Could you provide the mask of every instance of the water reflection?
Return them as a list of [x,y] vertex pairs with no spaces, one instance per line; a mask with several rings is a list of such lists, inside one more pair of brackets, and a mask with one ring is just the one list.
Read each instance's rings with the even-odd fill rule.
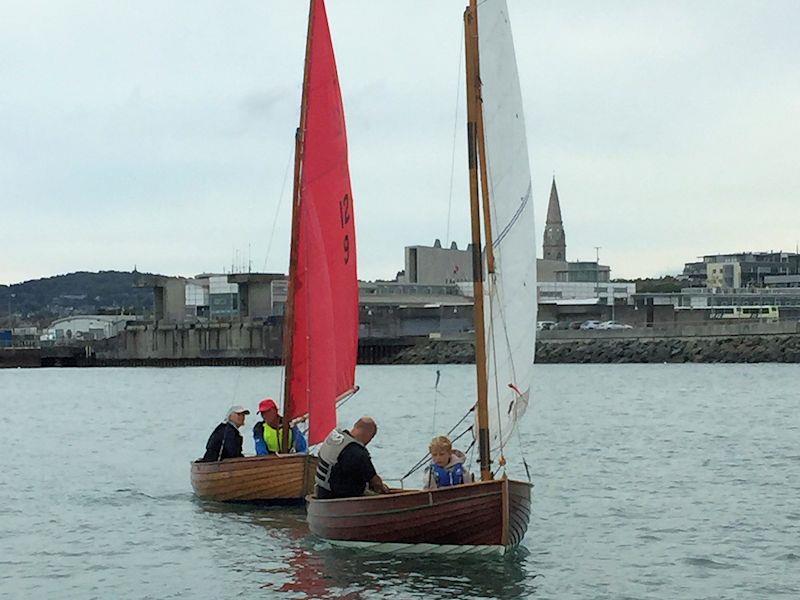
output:
[[306,552],[309,562],[318,565],[319,574],[327,580],[330,587],[328,596],[305,595],[306,598],[360,597],[379,597],[460,598],[513,598],[528,597],[534,593],[534,574],[527,573],[521,565],[526,554],[525,550],[517,550],[504,557],[493,557],[440,555],[401,556],[332,547],[322,541],[308,541]]
[[222,528],[226,522],[246,523],[259,531],[249,534],[262,541],[269,550],[269,560],[262,561],[256,568],[259,587],[269,594],[280,594],[295,598],[338,598],[355,599],[379,596],[383,598],[526,598],[536,592],[537,575],[526,570],[523,565],[530,565],[529,552],[524,548],[515,549],[503,556],[442,556],[430,555],[414,556],[385,554],[361,550],[338,548],[309,534],[304,508],[262,508],[251,505],[240,505],[198,501],[198,507],[203,513],[230,517],[219,522]]
[[245,523],[259,530],[250,533],[269,547],[269,560],[262,560],[256,568],[258,586],[265,591],[266,598],[276,594],[305,599],[356,599],[376,597],[389,598],[523,598],[536,594],[537,575],[525,569],[524,564],[530,565],[529,552],[524,548],[515,549],[504,556],[438,556],[434,555],[402,556],[336,547],[309,534],[303,508],[263,508],[251,505],[236,505],[198,501],[197,507],[205,514],[226,516],[239,524]]

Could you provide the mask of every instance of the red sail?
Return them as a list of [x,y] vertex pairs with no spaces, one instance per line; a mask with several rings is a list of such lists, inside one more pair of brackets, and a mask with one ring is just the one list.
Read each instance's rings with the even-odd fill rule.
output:
[[309,413],[309,444],[321,442],[336,425],[335,401],[354,386],[358,338],[358,294],[355,233],[344,114],[332,44],[323,0],[312,0],[306,76],[306,115],[300,183],[299,218],[296,271],[293,279],[294,299],[289,418]]

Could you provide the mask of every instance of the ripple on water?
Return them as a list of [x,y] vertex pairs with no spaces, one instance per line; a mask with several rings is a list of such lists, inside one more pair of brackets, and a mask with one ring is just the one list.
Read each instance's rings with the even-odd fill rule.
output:
[[736,568],[736,565],[716,561],[712,559],[703,557],[689,557],[684,559],[684,563],[694,566],[710,569],[732,569]]
[[[273,368],[114,369],[108,370],[55,369],[24,373],[24,381],[0,370],[0,396],[42,404],[56,393],[65,400],[57,437],[14,436],[21,449],[10,467],[0,470],[0,589],[20,598],[136,597],[213,599],[235,597],[452,599],[457,598],[648,598],[760,598],[797,600],[800,551],[797,540],[800,452],[797,448],[799,369],[767,365],[537,365],[531,412],[521,425],[521,442],[528,449],[537,484],[525,552],[498,559],[396,558],[332,549],[310,537],[303,509],[277,510],[199,502],[191,493],[188,467],[227,404],[253,405],[269,389],[280,389],[282,370]],[[367,411],[382,423],[372,456],[382,476],[404,473],[434,434],[427,426],[434,372],[427,367],[358,367],[358,380],[367,395],[343,405],[339,421],[348,424]],[[474,387],[473,366],[442,366],[442,384],[453,392],[438,399],[438,414],[461,416]],[[93,408],[102,403],[115,409],[113,420]],[[65,458],[57,463],[41,457],[56,454]],[[252,441],[246,436],[246,452],[252,452]],[[87,428],[104,434],[86,437]]]

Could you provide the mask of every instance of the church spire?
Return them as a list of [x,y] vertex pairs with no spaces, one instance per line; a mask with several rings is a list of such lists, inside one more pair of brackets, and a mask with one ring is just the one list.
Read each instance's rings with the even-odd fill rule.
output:
[[566,261],[566,249],[565,236],[555,178],[553,176],[546,220],[546,225],[543,238],[543,258],[546,260],[553,260]]

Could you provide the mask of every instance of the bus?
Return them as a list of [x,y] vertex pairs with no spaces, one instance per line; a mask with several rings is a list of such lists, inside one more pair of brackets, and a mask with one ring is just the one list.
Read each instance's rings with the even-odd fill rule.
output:
[[709,318],[726,320],[731,319],[747,319],[762,320],[768,322],[778,322],[779,318],[779,310],[777,306],[771,305],[765,305],[761,306],[721,306],[709,307]]

